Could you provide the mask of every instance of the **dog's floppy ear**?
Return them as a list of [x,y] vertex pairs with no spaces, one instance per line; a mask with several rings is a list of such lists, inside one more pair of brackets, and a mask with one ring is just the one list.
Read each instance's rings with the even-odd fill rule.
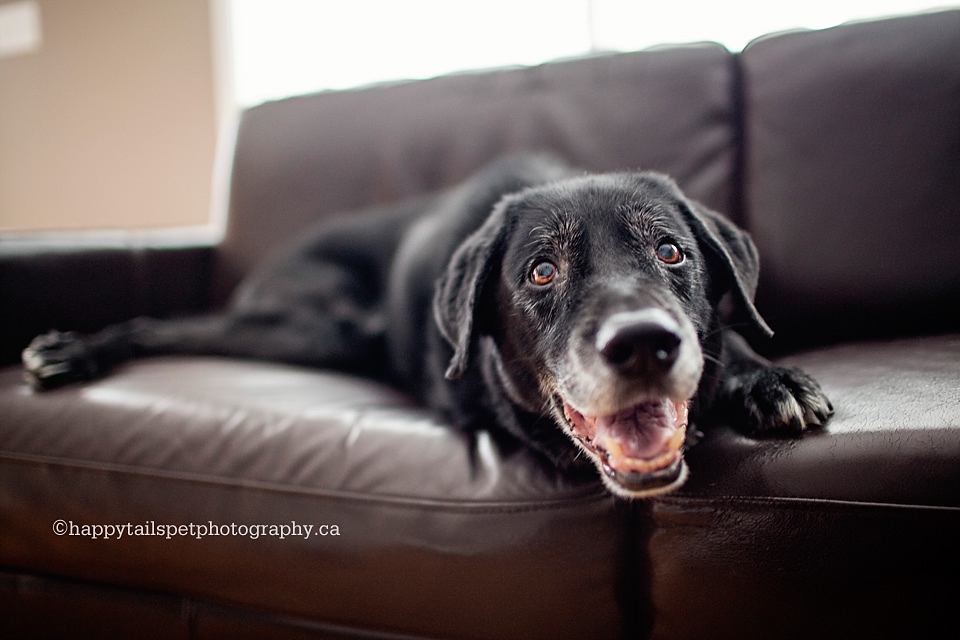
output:
[[756,309],[754,301],[759,275],[759,258],[757,250],[750,236],[721,215],[706,208],[699,204],[688,200],[684,208],[688,224],[701,243],[719,258],[727,270],[730,278],[737,310],[744,314],[753,327],[766,337],[771,337],[774,333]]
[[444,273],[437,282],[433,305],[434,318],[441,333],[455,350],[445,374],[448,379],[454,379],[462,376],[467,366],[474,332],[477,313],[476,307],[491,269],[505,237],[506,204],[502,201],[493,210],[483,225],[465,240],[453,254]]

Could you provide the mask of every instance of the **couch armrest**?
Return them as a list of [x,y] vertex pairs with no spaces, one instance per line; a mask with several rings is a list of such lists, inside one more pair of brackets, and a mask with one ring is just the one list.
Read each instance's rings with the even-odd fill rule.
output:
[[9,234],[0,238],[0,364],[18,362],[22,350],[34,336],[50,329],[92,331],[109,324],[141,315],[163,316],[200,310],[209,306],[214,250],[219,240],[219,233],[205,228],[172,231],[118,232],[28,235]]

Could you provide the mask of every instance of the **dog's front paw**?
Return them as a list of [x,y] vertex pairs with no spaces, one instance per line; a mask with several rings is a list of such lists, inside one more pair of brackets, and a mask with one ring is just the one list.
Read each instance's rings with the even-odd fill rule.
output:
[[98,375],[99,367],[93,353],[78,334],[73,332],[62,333],[57,331],[51,331],[35,338],[23,352],[22,357],[26,379],[35,389],[46,390],[81,381],[90,380]]
[[816,381],[802,370],[795,368],[768,367],[749,370],[735,374],[728,380],[726,401],[735,425],[745,432],[757,435],[772,434],[797,435],[809,428],[823,425],[833,413],[833,406]]

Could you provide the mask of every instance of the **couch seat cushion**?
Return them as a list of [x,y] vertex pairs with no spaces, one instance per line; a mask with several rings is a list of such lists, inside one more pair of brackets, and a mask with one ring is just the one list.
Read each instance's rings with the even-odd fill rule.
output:
[[[502,449],[487,432],[467,436],[444,427],[404,397],[374,383],[340,375],[269,364],[210,358],[159,358],[134,362],[101,381],[38,395],[23,384],[17,367],[0,371],[0,566],[188,597],[371,631],[463,637],[614,636],[622,632],[617,593],[637,578],[623,560],[627,530],[612,498],[595,482],[570,482],[550,475],[520,453]],[[83,525],[128,525],[125,532],[98,532]],[[249,525],[290,525],[290,531],[252,530]],[[187,534],[165,535],[167,525],[188,525]],[[314,527],[293,531],[293,523]],[[222,535],[209,535],[215,524]]]
[[653,509],[653,532],[642,544],[650,558],[652,607],[656,612],[653,638],[735,637],[740,639],[793,638],[881,638],[936,637],[953,624],[956,589],[949,588],[960,571],[960,484],[960,335],[828,347],[786,359],[786,363],[802,366],[820,381],[837,411],[826,427],[795,440],[747,438],[726,427],[713,430],[688,455],[692,478],[680,492],[657,501]]

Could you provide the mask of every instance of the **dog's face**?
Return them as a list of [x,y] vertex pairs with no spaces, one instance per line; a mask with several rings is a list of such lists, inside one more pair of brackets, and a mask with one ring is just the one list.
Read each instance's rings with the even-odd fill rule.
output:
[[[703,340],[716,331],[716,304],[722,294],[737,287],[737,271],[755,270],[755,255],[748,240],[724,227],[731,240],[749,244],[732,247],[712,215],[696,211],[671,181],[654,174],[614,174],[573,179],[521,192],[503,200],[482,229],[464,243],[451,265],[461,289],[454,318],[437,311],[441,327],[448,320],[446,335],[456,347],[464,337],[460,330],[493,337],[495,361],[494,372],[510,400],[529,413],[552,416],[556,429],[566,435],[569,456],[585,456],[596,466],[608,488],[622,497],[645,497],[669,491],[685,482],[687,471],[682,455],[689,404],[697,392],[704,368]],[[455,356],[449,374],[466,365]],[[737,251],[743,252],[746,263],[738,267]],[[462,293],[473,290],[473,300],[465,300]],[[437,306],[444,303],[442,287]]]

